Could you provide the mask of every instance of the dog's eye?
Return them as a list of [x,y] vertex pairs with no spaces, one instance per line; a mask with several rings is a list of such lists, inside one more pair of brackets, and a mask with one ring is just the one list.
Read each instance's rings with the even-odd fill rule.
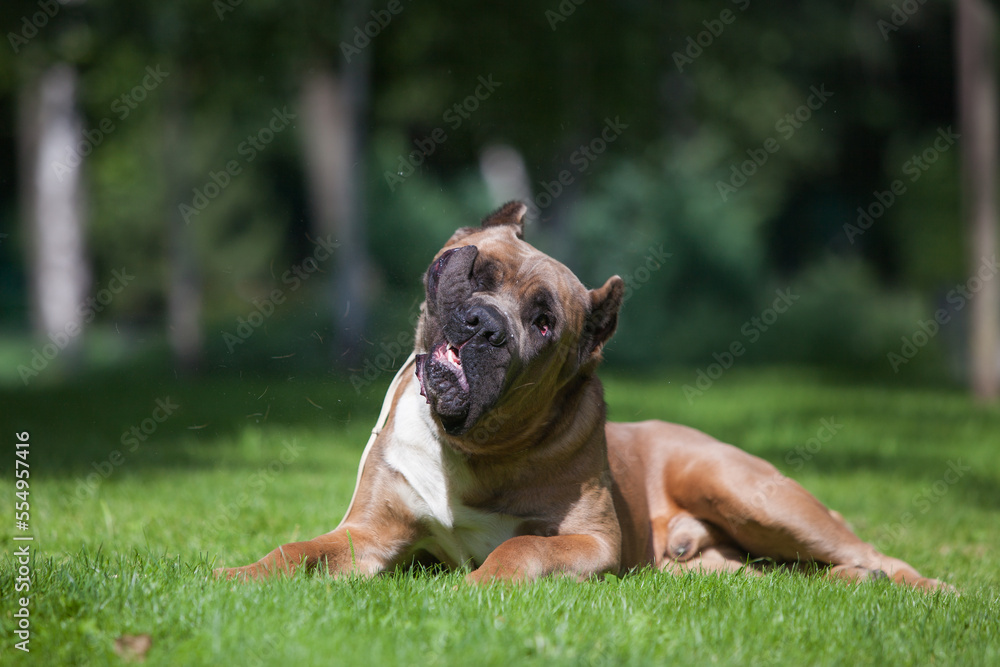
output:
[[533,324],[542,336],[547,336],[551,333],[552,323],[550,317],[546,314],[541,314],[535,318]]

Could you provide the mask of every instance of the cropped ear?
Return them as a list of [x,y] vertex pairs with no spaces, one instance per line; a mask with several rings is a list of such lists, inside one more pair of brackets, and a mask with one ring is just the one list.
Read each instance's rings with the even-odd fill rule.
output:
[[523,240],[524,216],[527,211],[527,206],[518,201],[510,201],[483,219],[480,227],[473,227],[469,226],[460,228],[454,233],[445,245],[451,245],[459,242],[468,236],[483,229],[497,226],[510,225],[514,227],[517,238]]
[[454,232],[445,245],[446,247],[456,243],[479,230],[478,227],[465,226],[460,228]]
[[623,279],[616,275],[608,279],[602,287],[589,290],[590,307],[584,327],[580,346],[581,364],[593,357],[599,357],[602,347],[611,337],[617,328],[619,311],[624,298],[625,286]]
[[523,240],[524,216],[527,211],[527,206],[519,201],[510,201],[483,219],[481,226],[483,229],[496,226],[507,225],[515,226],[515,233],[518,238]]

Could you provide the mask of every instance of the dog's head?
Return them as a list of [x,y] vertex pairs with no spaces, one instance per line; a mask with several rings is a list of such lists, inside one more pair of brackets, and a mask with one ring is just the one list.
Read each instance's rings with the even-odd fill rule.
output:
[[579,386],[579,379],[590,377],[599,362],[603,345],[614,333],[624,292],[624,281],[616,275],[600,287],[589,291],[567,267],[523,241],[523,217],[527,208],[520,202],[510,202],[483,220],[481,227],[464,227],[455,233],[433,261],[425,276],[426,299],[417,334],[416,374],[435,420],[455,440],[471,439],[471,431],[491,414],[496,425],[477,429],[475,443],[466,443],[476,451],[489,444],[491,434],[518,432],[516,424],[503,423],[508,414],[527,425],[534,420],[543,421],[563,394]]

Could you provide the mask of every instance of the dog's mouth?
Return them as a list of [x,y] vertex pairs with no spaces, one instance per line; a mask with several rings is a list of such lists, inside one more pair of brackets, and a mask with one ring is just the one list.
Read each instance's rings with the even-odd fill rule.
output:
[[469,384],[463,366],[461,358],[461,352],[464,345],[456,346],[447,341],[445,341],[434,348],[431,354],[431,360],[441,365],[452,372],[464,391],[469,392]]
[[437,345],[427,354],[416,355],[416,374],[420,384],[420,391],[440,419],[448,431],[459,428],[465,421],[470,409],[470,385],[463,366],[461,355],[464,344],[456,346],[446,340]]

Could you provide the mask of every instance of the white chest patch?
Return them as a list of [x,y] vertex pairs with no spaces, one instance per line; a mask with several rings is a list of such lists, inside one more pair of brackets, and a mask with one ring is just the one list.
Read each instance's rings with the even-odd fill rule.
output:
[[409,488],[401,490],[401,495],[417,519],[429,527],[431,536],[414,546],[427,551],[447,565],[457,567],[471,561],[478,565],[502,542],[512,537],[517,526],[523,519],[513,516],[490,513],[463,505],[461,499],[463,492],[476,482],[461,456],[436,438],[437,432],[424,398],[419,395],[418,383],[411,382],[397,404],[394,416],[393,437],[385,452],[386,462],[406,479]]

